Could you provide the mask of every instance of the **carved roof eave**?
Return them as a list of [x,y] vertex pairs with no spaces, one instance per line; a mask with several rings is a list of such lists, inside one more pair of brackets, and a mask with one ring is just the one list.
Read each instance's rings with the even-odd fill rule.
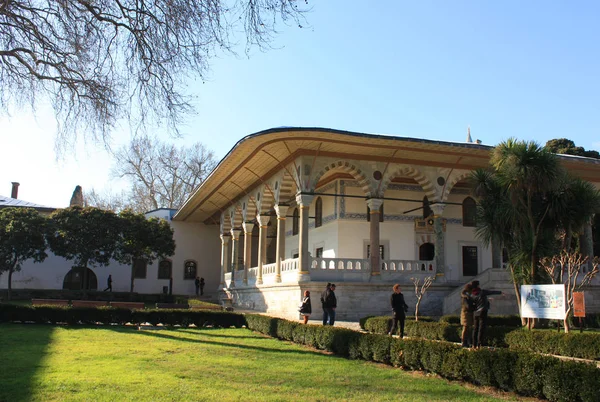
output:
[[[186,201],[173,218],[174,220],[213,223],[218,223],[217,216],[231,205],[268,179],[297,157],[305,155],[358,160],[466,169],[472,169],[488,166],[489,153],[493,147],[474,143],[459,143],[382,135],[367,134],[320,128],[290,128],[270,129],[249,135],[238,141],[207,178]],[[561,156],[568,168],[577,175],[588,180],[600,183],[600,161],[588,158],[571,158],[567,156]]]

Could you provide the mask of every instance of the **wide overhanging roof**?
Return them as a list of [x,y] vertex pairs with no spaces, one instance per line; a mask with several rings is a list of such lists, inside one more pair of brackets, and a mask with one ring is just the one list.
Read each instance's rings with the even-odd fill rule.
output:
[[[381,135],[368,134],[321,128],[303,128],[285,127],[270,129],[249,135],[241,139],[219,163],[209,176],[194,192],[174,216],[173,220],[213,223],[219,223],[214,217],[268,179],[297,157],[305,155],[331,157],[346,159],[375,161],[426,166],[434,166],[458,169],[474,169],[488,166],[490,146],[473,143],[458,143]],[[600,183],[600,161],[588,158],[564,157],[564,161],[568,169],[576,175],[593,182]]]

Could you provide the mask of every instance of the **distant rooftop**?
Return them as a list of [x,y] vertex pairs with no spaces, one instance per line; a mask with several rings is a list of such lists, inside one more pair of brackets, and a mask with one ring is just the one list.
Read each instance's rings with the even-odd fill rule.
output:
[[33,208],[44,211],[54,211],[56,208],[41,205],[25,201],[20,199],[16,199],[0,195],[0,208],[10,207]]

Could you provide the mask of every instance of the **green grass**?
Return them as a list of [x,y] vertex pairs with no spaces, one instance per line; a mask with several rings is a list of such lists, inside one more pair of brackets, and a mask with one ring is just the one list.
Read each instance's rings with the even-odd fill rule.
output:
[[208,329],[142,330],[120,327],[68,327],[2,324],[0,330],[0,401],[171,401],[211,400],[275,401],[288,400],[315,401],[344,400],[367,401],[484,401],[501,400],[492,395],[477,393],[471,389],[432,376],[416,375],[391,367],[360,361],[347,360],[262,336],[245,329]]

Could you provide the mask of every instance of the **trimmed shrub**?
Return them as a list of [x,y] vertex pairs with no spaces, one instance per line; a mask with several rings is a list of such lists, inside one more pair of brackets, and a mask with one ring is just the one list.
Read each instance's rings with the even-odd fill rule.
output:
[[[516,315],[492,315],[488,317],[488,327],[500,326],[517,328],[522,326],[520,316]],[[460,325],[460,315],[445,315],[440,318],[438,322],[444,322],[448,324],[455,325]]]
[[539,353],[567,356],[595,360],[600,359],[600,334],[596,333],[584,333],[572,332],[567,334],[550,330],[528,330],[522,329],[509,332],[505,335],[505,342],[509,348],[523,349]]
[[105,307],[79,307],[75,308],[55,306],[22,306],[6,304],[0,304],[0,321],[10,322],[65,323],[70,325],[83,324],[89,325],[102,324],[106,325],[131,323],[135,324],[148,323],[155,325],[163,324],[169,326],[179,325],[184,327],[194,323],[219,327],[242,327],[247,323],[244,316],[240,314],[224,312],[179,310],[134,310]]
[[[588,364],[561,360],[551,357],[537,355],[529,352],[506,349],[491,349],[469,350],[448,342],[419,339],[399,339],[380,334],[365,334],[340,328],[295,324],[292,334],[304,333],[304,344],[333,352],[340,356],[386,363],[413,370],[423,370],[441,375],[447,378],[468,381],[476,384],[492,386],[530,396],[546,398],[552,401],[600,401],[600,388],[597,383],[600,375],[600,369]],[[248,328],[267,334],[275,326],[283,329],[279,332],[283,335],[288,331],[284,320],[260,316],[247,315]],[[272,325],[269,320],[276,320],[278,324]],[[293,335],[296,340],[302,336]]]

